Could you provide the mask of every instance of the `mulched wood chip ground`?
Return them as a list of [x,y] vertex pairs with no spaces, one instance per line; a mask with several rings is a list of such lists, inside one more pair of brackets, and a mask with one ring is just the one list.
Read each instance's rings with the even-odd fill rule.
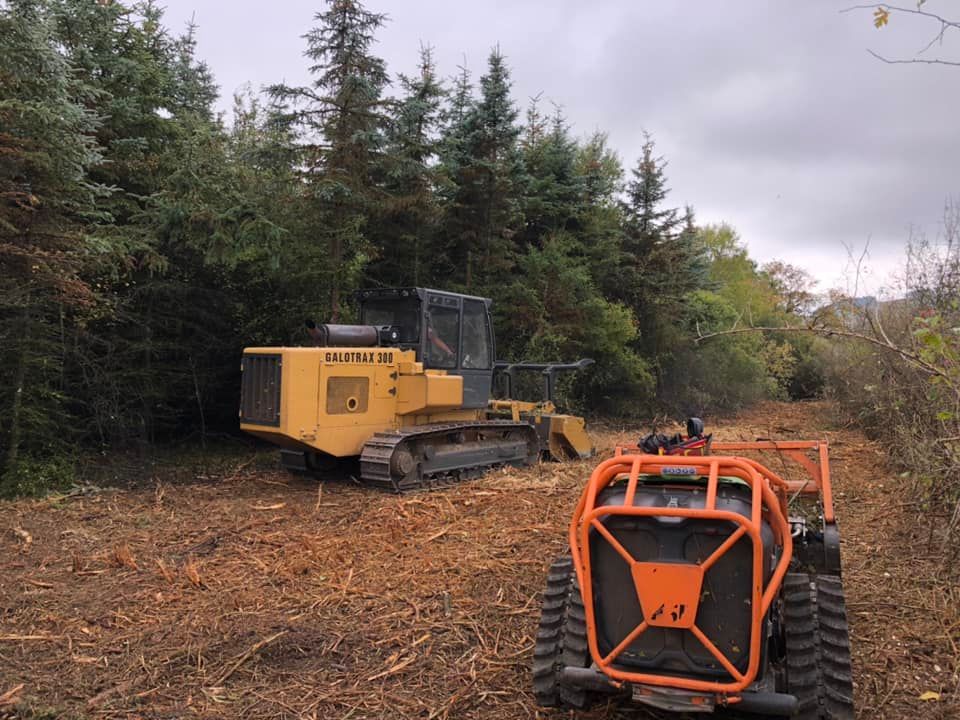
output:
[[[0,503],[0,717],[15,718],[425,718],[569,718],[570,713],[538,711],[531,696],[529,668],[546,566],[565,549],[566,526],[579,491],[596,461],[494,472],[481,479],[431,493],[395,497],[337,482],[322,483],[249,467],[238,457],[238,470],[223,477],[82,496]],[[722,439],[828,439],[831,448],[854,657],[858,717],[882,720],[960,718],[960,584],[929,529],[947,513],[924,512],[910,495],[909,481],[890,469],[881,450],[853,427],[837,427],[828,403],[768,404],[711,427]],[[638,426],[595,433],[604,457],[616,441],[635,440],[645,429]],[[652,718],[644,710],[599,708],[579,718]]]

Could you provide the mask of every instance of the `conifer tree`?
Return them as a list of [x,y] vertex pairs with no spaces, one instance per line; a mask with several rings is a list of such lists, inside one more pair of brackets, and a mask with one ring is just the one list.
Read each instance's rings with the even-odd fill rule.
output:
[[694,230],[692,209],[687,209],[685,216],[665,203],[669,190],[666,183],[666,160],[656,155],[653,139],[646,134],[641,156],[627,184],[621,260],[616,273],[616,296],[633,309],[639,324],[640,334],[638,347],[651,363],[658,378],[662,380],[664,368],[669,365],[672,350],[677,344],[676,329],[686,316],[686,302],[690,293],[704,286],[706,279],[705,250],[701,247]]
[[[454,188],[444,224],[444,235],[451,248],[451,275],[469,289],[483,288],[489,279],[510,271],[515,261],[514,235],[520,220],[520,204],[525,178],[518,140],[521,131],[517,123],[518,112],[510,97],[510,76],[504,57],[496,47],[489,55],[487,72],[481,79],[480,99],[447,130],[451,138],[445,143],[447,152],[455,155],[446,162]],[[455,105],[466,99],[461,93],[467,86],[457,86],[454,98]]]
[[313,223],[313,234],[324,238],[326,247],[316,258],[326,257],[325,272],[319,273],[329,291],[329,309],[334,320],[339,316],[343,292],[354,283],[365,260],[367,240],[363,230],[371,206],[379,197],[381,158],[385,120],[383,92],[389,81],[384,61],[371,53],[376,31],[386,21],[386,16],[367,11],[358,0],[329,0],[327,9],[315,15],[316,25],[305,36],[313,81],[309,87],[272,86],[269,91],[274,99],[293,103],[288,120],[299,130],[302,153],[300,160]]
[[213,106],[219,95],[218,87],[206,62],[198,60],[196,52],[196,25],[191,19],[185,32],[173,41],[171,50],[173,57],[169,110],[175,117],[193,115],[199,120],[210,124],[215,120]]
[[529,109],[523,142],[524,167],[528,177],[523,204],[524,224],[516,240],[520,246],[541,245],[550,236],[564,230],[576,237],[580,216],[584,210],[585,191],[584,178],[576,171],[578,144],[571,138],[567,124],[559,108],[555,110],[554,116],[549,122],[542,119],[534,101]]
[[583,189],[583,210],[579,220],[580,228],[579,233],[593,278],[605,297],[623,300],[624,296],[620,284],[626,258],[622,249],[623,205],[620,201],[623,179],[623,168],[615,152],[610,149],[606,134],[596,133],[578,148],[576,171],[581,180]]
[[195,29],[191,24],[183,36],[172,36],[163,25],[162,10],[149,2],[126,7],[119,3],[102,5],[81,0],[50,0],[58,38],[75,74],[93,89],[86,102],[105,120],[98,134],[107,162],[91,171],[91,177],[116,189],[100,203],[102,222],[96,232],[109,240],[113,253],[88,270],[88,277],[104,290],[110,305],[78,329],[67,380],[77,385],[73,392],[89,413],[100,442],[138,438],[144,447],[169,433],[189,433],[196,420],[201,432],[212,412],[206,397],[222,408],[228,405],[222,398],[233,371],[223,364],[219,350],[234,345],[227,270],[254,245],[269,250],[276,241],[249,203],[236,182],[236,166],[227,154],[226,135],[213,110],[218,91],[208,68],[195,57]]
[[97,117],[82,105],[90,90],[75,80],[57,46],[52,25],[41,4],[32,0],[13,0],[0,10],[0,119],[0,285],[0,493],[23,491],[30,479],[29,460],[53,457],[57,439],[63,439],[63,427],[69,427],[62,375],[66,350],[62,329],[69,318],[93,304],[95,294],[80,273],[86,252],[92,247],[84,232],[94,220],[97,188],[88,178],[88,172],[100,159],[93,137],[98,125]]
[[436,160],[439,148],[439,133],[445,90],[437,76],[431,48],[425,45],[421,50],[418,71],[414,77],[399,75],[399,83],[404,95],[394,103],[387,131],[384,164],[384,196],[376,213],[376,242],[379,257],[371,264],[369,275],[374,282],[389,286],[423,284],[434,276],[433,269],[437,264],[437,253],[443,251],[436,242],[440,210],[436,194],[439,175]]
[[666,185],[666,161],[661,157],[655,155],[655,145],[651,136],[645,133],[645,141],[637,165],[632,171],[632,178],[627,184],[627,232],[625,238],[625,250],[639,256],[674,238],[681,220],[677,209],[663,206],[669,191]]
[[440,161],[446,177],[451,180],[466,160],[467,140],[467,128],[466,119],[476,105],[471,73],[465,65],[459,67],[459,72],[453,79],[453,86],[447,107],[440,113],[443,126],[439,144]]
[[101,202],[101,209],[111,217],[108,225],[116,226],[114,235],[141,264],[149,264],[154,271],[162,266],[162,259],[153,255],[148,239],[134,229],[135,217],[144,209],[144,200],[154,193],[175,166],[161,162],[163,154],[175,140],[178,123],[171,116],[171,101],[174,94],[171,70],[175,57],[174,43],[162,23],[162,10],[152,2],[137,3],[129,7],[121,3],[92,3],[85,0],[51,0],[49,11],[56,24],[56,35],[73,73],[93,91],[86,103],[103,119],[96,135],[106,161],[92,170],[92,179],[116,190]]

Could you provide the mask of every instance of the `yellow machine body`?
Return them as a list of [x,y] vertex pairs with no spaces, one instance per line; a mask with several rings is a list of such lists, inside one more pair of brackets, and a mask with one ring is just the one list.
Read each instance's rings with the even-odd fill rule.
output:
[[487,409],[463,409],[463,377],[440,370],[425,369],[412,350],[377,348],[254,347],[245,349],[240,429],[289,450],[318,451],[337,458],[360,456],[364,445],[375,433],[446,422],[504,419],[528,422],[534,426],[545,450],[556,460],[587,458],[595,452],[582,417],[558,414],[551,402],[536,403],[513,400],[491,400]]
[[[490,299],[425,288],[383,288],[358,292],[359,325],[305,323],[314,347],[252,347],[244,349],[239,420],[241,429],[281,447],[281,463],[290,471],[318,474],[343,466],[336,460],[358,458],[361,483],[396,492],[425,488],[475,476],[494,467],[530,465],[545,454],[558,460],[587,457],[594,452],[581,418],[556,414],[552,400],[556,372],[582,369],[594,361],[537,364],[496,362]],[[535,372],[543,377],[543,402],[491,400],[501,373],[506,397],[513,397],[514,375]]]
[[463,378],[440,370],[425,370],[413,351],[390,348],[339,348],[266,347],[245,349],[240,429],[285,448],[318,451],[337,457],[357,456],[374,433],[433,423],[482,419],[483,410],[463,409]]

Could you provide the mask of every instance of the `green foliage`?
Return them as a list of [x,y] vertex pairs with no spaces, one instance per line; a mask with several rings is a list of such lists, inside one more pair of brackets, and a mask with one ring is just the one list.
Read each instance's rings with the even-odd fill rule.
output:
[[[795,319],[811,310],[812,296],[810,289],[813,280],[805,271],[782,262],[769,263],[761,269],[750,257],[747,249],[734,229],[727,224],[703,227],[698,232],[709,259],[708,282],[726,303],[733,316],[727,317],[725,327],[710,327],[709,332],[735,327],[763,326],[774,327],[795,324]],[[823,370],[818,354],[814,351],[815,339],[801,334],[769,332],[763,335],[743,335],[724,338],[720,342],[739,343],[741,349],[750,352],[757,387],[763,388],[767,396],[799,398],[808,398],[818,396],[823,390]],[[709,329],[701,326],[700,330],[705,334]],[[744,401],[750,401],[751,397],[745,394]]]
[[75,481],[76,469],[72,460],[65,456],[56,455],[45,459],[40,459],[33,457],[22,457],[6,467],[0,479],[0,498],[10,498],[20,496],[41,496],[52,490],[60,490],[68,488]]
[[518,113],[510,97],[510,76],[505,59],[497,48],[489,55],[487,73],[482,76],[480,98],[474,103],[470,97],[469,78],[465,73],[455,91],[451,123],[445,130],[441,160],[451,192],[440,235],[448,247],[446,266],[437,269],[449,284],[471,291],[484,290],[498,278],[514,269],[516,250],[511,240],[521,218],[519,201],[526,179],[518,142],[520,128],[516,122]]
[[619,413],[635,410],[638,403],[648,405],[653,389],[653,380],[646,363],[630,346],[637,334],[634,317],[627,308],[603,298],[597,290],[579,254],[576,241],[565,235],[558,235],[546,241],[543,248],[530,247],[519,261],[520,279],[503,292],[501,302],[495,307],[498,336],[501,340],[498,350],[502,356],[539,361],[557,361],[588,357],[597,361],[598,369],[590,372],[573,396],[579,406]]
[[61,446],[72,420],[63,381],[68,348],[64,328],[82,320],[95,300],[94,290],[82,275],[89,243],[84,231],[97,218],[95,202],[99,189],[87,174],[101,158],[92,136],[100,121],[83,103],[92,91],[70,73],[69,63],[55,50],[54,26],[40,3],[22,0],[0,8],[0,159],[0,324],[0,482],[7,488],[18,486],[19,468],[33,456],[41,457]]

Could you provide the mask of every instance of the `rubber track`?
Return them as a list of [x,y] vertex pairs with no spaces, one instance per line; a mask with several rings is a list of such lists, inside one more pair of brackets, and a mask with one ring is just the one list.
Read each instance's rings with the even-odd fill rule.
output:
[[821,677],[821,706],[823,717],[832,720],[854,720],[852,673],[849,634],[841,577],[820,574],[816,578],[816,602],[819,632],[819,654]]
[[[568,598],[566,621],[564,628],[562,662],[565,667],[587,667],[591,664],[587,636],[586,616],[578,579],[575,572],[571,574],[571,589]],[[560,683],[560,695],[564,706],[579,709],[584,709],[593,705],[593,694],[581,688]]]
[[579,587],[570,556],[562,556],[552,563],[548,572],[547,585],[543,598],[541,617],[536,639],[532,669],[534,695],[538,704],[545,707],[561,707],[583,709],[593,704],[593,693],[561,683],[560,674],[564,666],[587,667],[590,663],[587,643],[585,614]]
[[846,620],[841,580],[835,576],[816,576],[816,586],[812,585],[810,575],[799,574],[787,574],[784,580],[784,615],[787,668],[787,690],[798,698],[799,708],[795,718],[802,720],[853,720],[852,682],[848,626]]
[[570,556],[563,556],[552,563],[548,571],[547,586],[543,594],[541,616],[536,638],[532,668],[534,696],[538,704],[545,707],[556,707],[560,705],[559,671],[562,663],[562,633],[570,587],[572,564]]
[[[433,487],[443,484],[442,479],[451,473],[444,473],[439,476],[427,476],[417,485],[402,485],[404,479],[394,476],[391,469],[391,462],[394,452],[406,441],[470,429],[494,429],[505,430],[516,429],[532,432],[532,427],[529,423],[491,420],[493,421],[473,421],[426,425],[407,428],[392,432],[379,432],[374,434],[363,447],[360,459],[361,480],[364,484],[395,492],[402,492]],[[493,468],[490,464],[479,468],[471,467],[463,467],[457,472],[485,471]]]

